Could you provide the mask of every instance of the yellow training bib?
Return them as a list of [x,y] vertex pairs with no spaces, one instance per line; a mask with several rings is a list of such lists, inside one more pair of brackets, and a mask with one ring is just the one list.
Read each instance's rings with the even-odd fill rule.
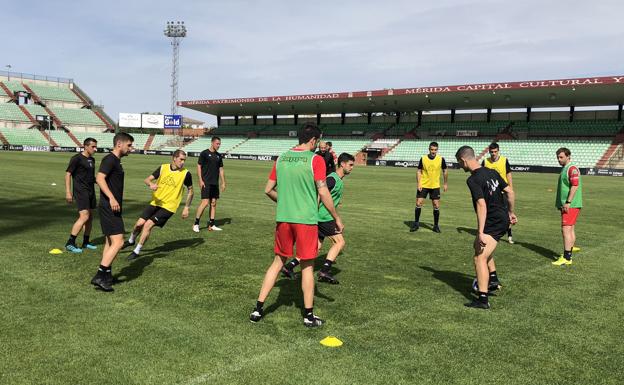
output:
[[427,156],[423,156],[421,159],[422,165],[423,167],[421,171],[421,186],[424,188],[440,188],[440,180],[442,172],[442,157],[438,155],[433,159],[431,159]]
[[152,195],[152,200],[149,205],[161,207],[171,212],[175,213],[181,201],[184,185],[184,181],[188,172],[185,168],[173,171],[171,169],[170,164],[162,164],[160,170],[160,175],[157,181],[158,188]]
[[507,176],[506,163],[507,165],[507,158],[501,155],[497,161],[496,162],[492,162],[490,158],[486,158],[484,164],[486,168],[492,169],[498,172],[499,174],[506,183],[508,183]]

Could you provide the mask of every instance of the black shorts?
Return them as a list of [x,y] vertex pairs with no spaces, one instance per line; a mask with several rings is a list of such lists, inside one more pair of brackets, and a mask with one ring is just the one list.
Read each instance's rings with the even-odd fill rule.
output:
[[163,228],[169,218],[170,218],[175,214],[161,207],[150,205],[148,205],[142,213],[141,218],[145,220],[152,220],[156,226]]
[[335,220],[330,220],[332,221],[320,222],[318,224],[318,236],[319,240],[324,240],[325,237],[333,236],[337,235],[336,223]]
[[509,228],[510,222],[508,217],[492,218],[486,218],[486,223],[484,229],[484,233],[493,237],[497,242],[506,234]]
[[440,199],[440,188],[422,188],[421,192],[417,190],[417,198],[427,198],[428,194],[431,200],[436,200]]
[[75,190],[73,193],[73,198],[78,210],[78,211],[87,210],[91,210],[96,208],[96,202],[95,191]]
[[201,193],[201,199],[219,199],[219,193],[220,195],[219,187],[218,185],[206,184],[204,188],[202,188]]
[[110,207],[100,206],[99,209],[99,215],[102,232],[105,236],[109,236],[121,234],[125,234],[125,230],[124,223],[122,217],[121,212],[113,212]]

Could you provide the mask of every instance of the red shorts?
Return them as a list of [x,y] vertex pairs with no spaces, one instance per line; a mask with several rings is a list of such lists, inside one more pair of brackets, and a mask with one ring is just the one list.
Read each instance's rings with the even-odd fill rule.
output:
[[307,260],[316,258],[318,253],[318,225],[297,224],[284,222],[278,222],[276,226],[275,237],[275,243],[274,250],[275,254],[285,257],[292,257],[294,245],[296,244],[296,256],[303,260]]
[[569,208],[567,213],[562,211],[561,214],[562,221],[561,222],[562,226],[574,226],[580,213],[581,208]]

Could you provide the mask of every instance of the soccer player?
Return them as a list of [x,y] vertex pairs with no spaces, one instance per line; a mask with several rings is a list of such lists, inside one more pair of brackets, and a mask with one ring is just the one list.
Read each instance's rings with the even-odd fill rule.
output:
[[[498,143],[493,142],[489,146],[489,151],[490,157],[483,160],[481,165],[487,168],[492,169],[498,172],[502,179],[513,189],[512,176],[510,165],[508,159],[504,156],[500,155],[500,151]],[[512,227],[510,226],[507,232],[507,239],[510,244],[514,243],[512,236]]]
[[[83,143],[84,148],[82,152],[73,156],[70,161],[66,170],[65,179],[66,199],[67,203],[75,202],[78,210],[78,217],[72,227],[69,238],[65,246],[66,250],[75,253],[81,253],[84,248],[95,250],[97,247],[89,242],[90,234],[92,229],[93,211],[96,207],[95,186],[95,160],[92,155],[97,151],[97,141],[93,138],[86,138]],[[78,235],[84,228],[82,248],[79,248],[76,244],[76,239]],[[71,187],[73,181],[73,189]]]
[[333,144],[330,140],[326,142],[327,146],[327,151],[332,155],[334,163],[334,165],[336,165],[338,161],[338,158],[336,154],[333,149]]
[[[510,224],[515,224],[517,219],[514,213],[515,199],[514,191],[502,178],[496,171],[481,166],[477,160],[473,149],[468,146],[463,146],[456,152],[456,159],[462,169],[466,172],[470,171],[471,175],[467,180],[477,218],[478,231],[474,244],[474,263],[478,287],[477,298],[465,306],[482,309],[489,309],[488,292],[500,288],[500,282],[497,275],[493,254],[499,240],[506,232]],[[504,191],[507,196],[507,200],[503,195]]]
[[96,182],[100,189],[100,200],[99,213],[102,232],[106,239],[100,264],[96,274],[90,282],[102,291],[113,292],[112,263],[123,246],[125,229],[122,216],[123,206],[124,172],[120,158],[128,155],[133,149],[134,138],[126,133],[117,133],[113,139],[113,150],[102,159],[98,173],[96,177]]
[[[333,284],[339,284],[339,282],[331,273],[331,267],[339,254],[345,248],[345,241],[343,235],[337,232],[336,223],[326,207],[321,203],[319,209],[319,220],[318,227],[319,251],[325,238],[329,238],[332,243],[325,260],[318,274],[318,281]],[[329,189],[335,208],[337,208],[342,201],[343,187],[343,178],[351,173],[354,166],[355,159],[351,154],[343,153],[338,157],[338,167],[336,172],[329,174],[326,179],[327,188]],[[282,267],[282,274],[291,279],[294,279],[294,269],[300,262],[296,257]]]
[[301,261],[304,314],[303,322],[306,327],[319,327],[325,322],[313,313],[314,291],[314,261],[318,252],[318,199],[323,203],[336,223],[336,233],[342,232],[343,224],[334,207],[331,195],[326,185],[325,164],[321,157],[313,154],[321,134],[317,126],[311,123],[306,123],[299,129],[298,136],[299,145],[280,155],[273,167],[265,188],[265,194],[273,201],[277,202],[274,259],[266,272],[255,307],[250,316],[251,322],[258,322],[264,315],[263,304],[271,291],[286,260],[293,255],[293,249],[296,244],[296,255]]
[[415,212],[415,220],[410,229],[411,232],[417,231],[420,226],[419,221],[424,200],[429,196],[432,201],[434,222],[433,231],[438,233],[442,232],[439,227],[440,205],[440,177],[443,173],[444,183],[443,188],[445,193],[448,188],[448,171],[446,163],[443,157],[437,155],[438,147],[438,142],[431,142],[429,145],[429,154],[420,158],[417,170],[417,198]]
[[163,164],[143,181],[149,187],[152,192],[152,200],[135,224],[133,231],[128,241],[128,245],[135,245],[137,236],[141,233],[138,243],[128,257],[128,260],[136,259],[139,255],[142,248],[148,239],[154,226],[163,228],[166,223],[175,213],[181,202],[183,193],[184,185],[188,190],[184,208],[182,212],[182,219],[189,217],[189,210],[194,194],[192,184],[192,178],[191,174],[184,166],[187,156],[184,151],[179,149],[174,152],[172,162]]
[[330,151],[330,149],[326,142],[320,140],[319,145],[319,151],[316,152],[316,154],[323,158],[325,163],[326,173],[328,175],[336,170],[334,158]]
[[571,150],[562,147],[558,149],[556,153],[559,164],[563,167],[559,176],[555,206],[561,213],[561,225],[564,248],[564,254],[557,260],[551,263],[557,266],[572,265],[572,253],[576,238],[575,233],[575,225],[582,207],[582,182],[579,169],[571,163]]
[[[193,231],[199,232],[199,225],[202,214],[208,205],[210,205],[208,231],[219,231],[223,230],[215,225],[215,220],[217,201],[220,196],[220,191],[223,192],[226,188],[226,183],[223,166],[222,156],[218,151],[221,144],[221,138],[214,136],[211,140],[211,147],[201,152],[198,161],[197,171],[201,189],[201,201],[197,209]],[[220,182],[221,191],[219,188],[219,180]]]

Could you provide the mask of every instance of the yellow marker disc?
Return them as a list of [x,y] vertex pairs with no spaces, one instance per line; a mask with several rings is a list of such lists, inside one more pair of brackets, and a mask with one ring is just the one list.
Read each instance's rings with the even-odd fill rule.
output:
[[343,342],[337,338],[332,336],[329,336],[320,341],[321,344],[328,347],[339,347],[343,345]]
[[580,252],[581,250],[581,248],[576,246],[573,246],[572,251],[573,252]]
[[61,250],[57,248],[53,249],[48,252],[51,254],[62,254],[62,250]]

